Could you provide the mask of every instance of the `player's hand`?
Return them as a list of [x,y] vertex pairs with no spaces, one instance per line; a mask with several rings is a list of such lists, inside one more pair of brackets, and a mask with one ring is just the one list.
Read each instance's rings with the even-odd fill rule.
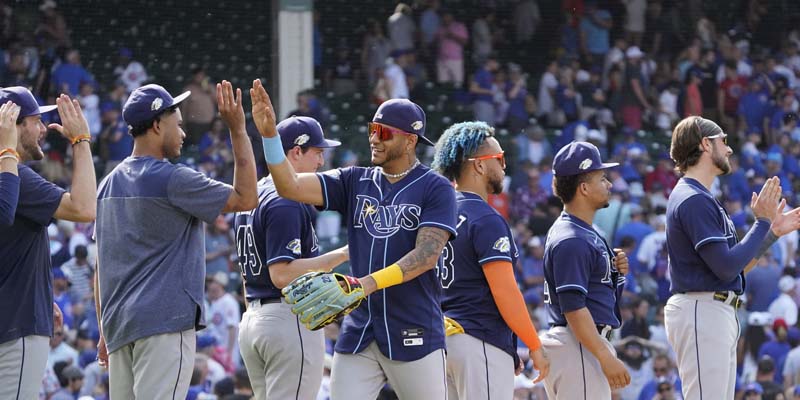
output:
[[529,356],[533,362],[533,366],[539,373],[537,378],[532,382],[535,384],[541,381],[546,378],[549,373],[550,367],[550,361],[543,349],[540,348],[536,350],[529,352]]
[[781,197],[782,189],[780,185],[780,181],[778,177],[772,177],[767,179],[760,192],[757,196],[754,192],[752,195],[751,202],[751,208],[754,215],[758,218],[764,218],[772,221],[778,213],[778,209],[777,207]]
[[516,367],[515,370],[515,376],[517,376],[523,371],[525,367],[525,363],[523,362],[521,358],[518,358],[518,362]]
[[61,120],[62,125],[54,123],[47,126],[51,129],[55,129],[71,142],[78,136],[90,134],[88,123],[83,113],[79,102],[62,93],[56,100],[58,112]]
[[216,92],[217,100],[220,116],[229,128],[232,134],[236,131],[241,132],[245,132],[245,117],[242,105],[242,96],[241,89],[237,88],[235,98],[233,88],[230,82],[224,80],[216,85]]
[[108,356],[106,343],[103,335],[101,334],[98,342],[97,349],[97,358],[98,364],[102,367],[108,367]]
[[16,149],[18,141],[18,136],[16,128],[16,122],[21,108],[10,101],[0,106],[0,150],[8,148]]
[[800,207],[794,209],[784,213],[783,210],[786,204],[786,200],[782,199],[776,211],[776,216],[772,221],[771,228],[772,232],[777,238],[796,230],[800,229]]
[[57,303],[53,302],[53,315],[54,329],[62,328],[63,324],[63,314],[60,308]]
[[277,136],[276,123],[276,116],[269,96],[263,86],[260,80],[254,80],[252,89],[250,90],[252,105],[252,116],[255,124],[262,137],[269,138]]
[[629,264],[627,256],[625,252],[618,248],[612,250],[616,253],[612,260],[618,272],[622,275],[626,275],[629,271]]
[[602,370],[607,379],[612,390],[621,389],[630,384],[631,378],[629,373],[622,362],[610,353],[608,353],[604,358],[600,360]]

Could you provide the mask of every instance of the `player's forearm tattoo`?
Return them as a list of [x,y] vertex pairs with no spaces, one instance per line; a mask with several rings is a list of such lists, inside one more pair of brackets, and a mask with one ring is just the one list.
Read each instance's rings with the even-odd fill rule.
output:
[[779,238],[769,229],[767,236],[763,240],[756,254],[755,258],[757,259],[761,257],[775,242]]
[[415,248],[397,262],[403,272],[404,276],[415,276],[422,272],[434,267],[450,235],[449,233],[442,229],[431,227],[424,227],[419,230],[416,240]]

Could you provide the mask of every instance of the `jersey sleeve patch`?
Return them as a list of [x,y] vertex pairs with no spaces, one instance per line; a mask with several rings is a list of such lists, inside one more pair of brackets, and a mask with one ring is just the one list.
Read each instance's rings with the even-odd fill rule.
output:
[[299,238],[297,238],[292,240],[287,244],[286,248],[294,254],[299,256],[301,253],[301,242]]
[[496,240],[493,246],[493,249],[498,251],[502,253],[509,254],[511,246],[510,245],[510,241],[508,237],[509,236],[504,236]]

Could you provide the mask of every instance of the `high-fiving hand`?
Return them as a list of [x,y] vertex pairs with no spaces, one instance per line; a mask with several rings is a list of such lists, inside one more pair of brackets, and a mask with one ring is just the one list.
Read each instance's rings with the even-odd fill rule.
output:
[[272,105],[271,100],[260,80],[254,80],[252,89],[250,90],[252,105],[252,116],[255,124],[262,137],[269,138],[277,136],[276,121],[276,117],[274,109]]
[[764,218],[771,221],[782,211],[783,207],[778,208],[781,201],[781,197],[782,189],[780,185],[780,179],[777,177],[772,177],[767,179],[758,195],[754,193],[752,194],[751,203],[751,208],[754,214],[757,218]]
[[0,106],[0,150],[8,148],[12,149],[16,149],[18,141],[18,137],[16,127],[16,122],[21,108],[10,101]]
[[89,127],[78,100],[72,99],[68,96],[62,93],[56,100],[58,112],[61,120],[61,124],[52,123],[47,126],[51,129],[55,129],[71,142],[80,136],[90,134]]
[[229,81],[224,80],[216,85],[216,92],[217,100],[220,116],[229,128],[232,134],[236,131],[245,132],[245,116],[242,104],[242,90],[237,88],[235,98],[232,85]]

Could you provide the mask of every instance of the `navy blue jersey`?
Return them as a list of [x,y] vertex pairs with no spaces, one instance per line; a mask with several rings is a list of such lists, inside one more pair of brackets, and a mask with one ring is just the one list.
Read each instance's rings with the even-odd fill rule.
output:
[[544,263],[545,284],[544,294],[552,324],[564,326],[567,322],[560,306],[559,294],[569,291],[578,291],[585,296],[585,303],[596,324],[609,325],[617,329],[621,324],[621,316],[618,302],[626,279],[619,274],[612,262],[613,252],[603,237],[589,225],[575,216],[563,212],[548,232],[545,246]]
[[516,353],[516,347],[512,332],[503,319],[495,302],[483,271],[483,265],[496,261],[507,261],[513,265],[519,256],[517,248],[506,220],[477,194],[466,192],[457,192],[456,197],[458,209],[457,237],[445,246],[439,268],[439,273],[444,291],[441,305],[445,315],[457,321],[464,329],[466,333],[491,344],[509,353],[513,357]]
[[0,343],[30,335],[53,336],[53,302],[52,279],[49,239],[47,229],[65,191],[44,179],[24,164],[19,164],[18,171],[20,182],[18,203],[13,224],[7,227],[0,226],[0,302]]
[[248,300],[281,298],[281,291],[272,284],[268,266],[280,262],[289,262],[301,258],[312,258],[318,256],[318,243],[314,228],[317,213],[312,206],[279,197],[271,177],[260,180],[258,188],[259,196],[259,204],[253,211],[237,213],[235,219],[235,227],[239,264],[243,277]]
[[[417,233],[420,228],[428,226],[440,228],[455,235],[456,213],[455,191],[447,180],[422,164],[400,181],[393,184],[389,183],[377,168],[350,167],[318,174],[323,190],[324,208],[341,212],[347,224],[351,268],[354,276],[361,277],[395,263],[415,248]],[[440,304],[441,288],[436,270],[432,269],[405,283],[377,291],[345,318],[335,350],[341,353],[359,353],[375,340],[383,354],[392,360],[411,361],[419,359],[445,346],[443,320]]]
[[705,244],[713,242],[726,242],[730,248],[739,243],[734,225],[724,208],[702,184],[693,179],[684,177],[678,183],[669,196],[667,208],[667,247],[669,258],[668,268],[671,279],[671,293],[732,290],[740,294],[744,291],[744,277],[743,273],[730,282],[721,281],[705,263],[697,251]]

